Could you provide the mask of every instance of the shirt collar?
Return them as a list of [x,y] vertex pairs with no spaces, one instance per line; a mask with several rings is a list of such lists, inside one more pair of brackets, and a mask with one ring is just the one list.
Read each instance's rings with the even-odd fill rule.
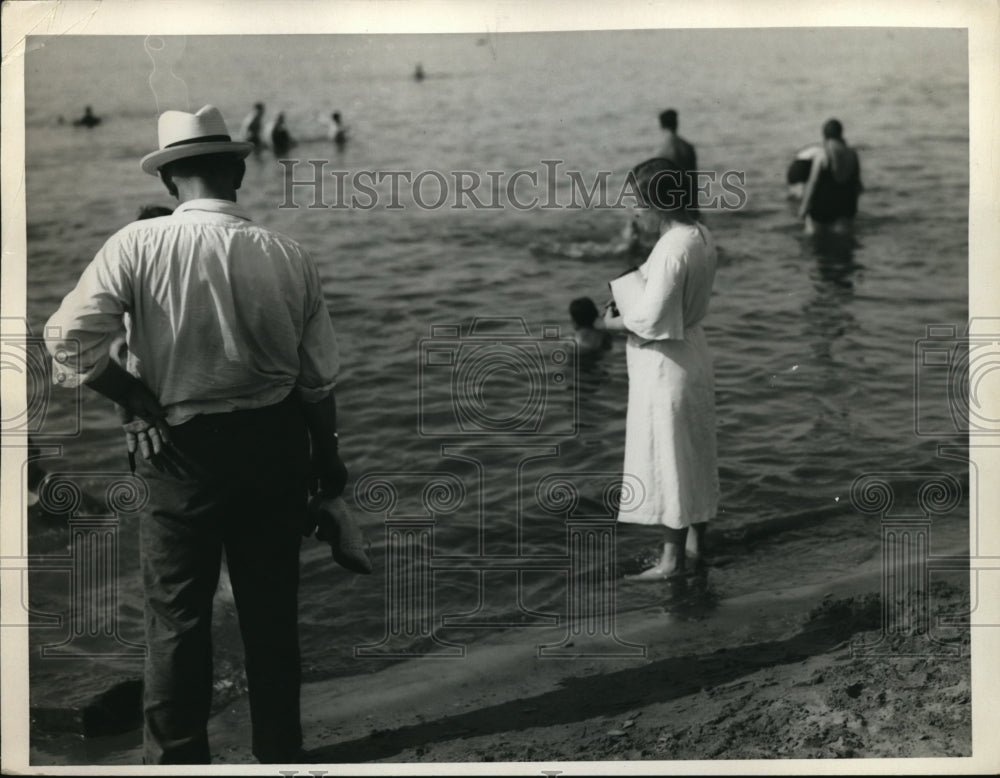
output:
[[247,221],[252,221],[247,212],[237,203],[228,200],[220,199],[201,198],[187,201],[177,206],[174,213],[180,213],[190,211],[204,211],[216,213],[220,213],[238,218]]

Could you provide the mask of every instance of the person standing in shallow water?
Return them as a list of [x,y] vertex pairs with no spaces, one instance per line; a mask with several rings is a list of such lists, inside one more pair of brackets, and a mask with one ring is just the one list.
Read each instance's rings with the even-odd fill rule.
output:
[[335,111],[330,114],[327,125],[327,137],[336,147],[341,152],[347,144],[349,131],[343,122],[341,112]]
[[286,126],[284,113],[278,113],[275,119],[269,124],[265,134],[268,142],[274,154],[279,155],[283,154],[290,150],[295,144]]
[[[674,108],[663,110],[659,115],[659,122],[663,135],[663,139],[655,157],[669,160],[675,168],[685,174],[693,174],[697,169],[697,156],[694,146],[678,134],[678,113]],[[623,231],[623,239],[624,251],[633,256],[648,251],[658,238],[658,233],[650,233],[643,229],[643,219],[630,218]],[[687,210],[692,214],[698,211],[696,183],[692,175],[684,175],[684,180]]]
[[265,108],[263,103],[258,102],[254,104],[252,111],[246,116],[241,127],[240,136],[243,140],[252,144],[255,149],[259,149],[263,144],[262,130],[263,128],[263,117]]
[[719,497],[713,365],[701,323],[707,313],[716,267],[716,249],[712,235],[685,206],[683,177],[671,159],[655,158],[642,163],[632,171],[642,203],[641,216],[660,237],[643,266],[611,282],[619,315],[611,306],[605,313],[605,328],[627,335],[626,357],[629,382],[624,465],[623,472],[641,481],[644,498],[635,508],[618,513],[619,522],[661,526],[664,546],[654,566],[629,579],[639,581],[661,581],[683,575],[688,565],[697,570],[703,567],[707,522],[716,516]]
[[678,115],[676,109],[667,109],[659,114],[659,123],[664,135],[663,142],[657,156],[671,160],[681,171],[690,172],[697,170],[697,157],[695,147],[678,134]]
[[798,217],[804,220],[806,234],[814,234],[830,230],[837,232],[849,232],[853,225],[853,220],[857,212],[858,199],[862,191],[860,164],[857,152],[848,146],[844,140],[842,123],[835,119],[831,119],[823,125],[823,146],[816,149],[812,158],[809,176],[804,187],[802,200],[798,212]]

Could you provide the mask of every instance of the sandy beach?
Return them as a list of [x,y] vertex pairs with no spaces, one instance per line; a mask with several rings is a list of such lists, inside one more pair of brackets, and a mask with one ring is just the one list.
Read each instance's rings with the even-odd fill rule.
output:
[[[932,639],[918,629],[882,628],[881,564],[871,561],[852,576],[823,587],[772,591],[713,603],[693,587],[642,611],[619,614],[616,630],[621,641],[646,645],[645,657],[618,659],[586,657],[587,645],[579,644],[580,657],[540,660],[535,646],[562,639],[562,631],[512,631],[471,646],[463,659],[400,662],[365,674],[304,685],[302,703],[308,764],[318,765],[449,762],[542,764],[604,761],[957,757],[971,755],[971,703],[968,629],[934,626],[935,618],[968,609],[967,575],[956,574],[931,583]],[[140,760],[138,731],[111,738],[60,737],[36,743],[33,757],[55,764],[137,764]],[[254,764],[249,748],[249,710],[243,697],[212,718],[210,729],[214,764]],[[666,594],[662,585],[649,586],[651,598]]]

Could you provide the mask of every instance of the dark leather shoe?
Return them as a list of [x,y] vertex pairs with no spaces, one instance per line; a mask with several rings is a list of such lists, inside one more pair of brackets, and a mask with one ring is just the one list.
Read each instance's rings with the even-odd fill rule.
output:
[[364,574],[372,574],[373,566],[368,553],[371,544],[365,537],[346,503],[340,497],[330,498],[320,493],[310,503],[308,511],[315,519],[317,527],[316,537],[330,544],[333,558],[339,565],[353,572]]

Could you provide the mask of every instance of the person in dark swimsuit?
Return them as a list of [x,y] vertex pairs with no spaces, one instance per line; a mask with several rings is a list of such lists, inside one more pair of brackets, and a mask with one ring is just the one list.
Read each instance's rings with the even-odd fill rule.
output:
[[844,140],[842,124],[837,119],[830,119],[823,127],[824,143],[813,158],[798,214],[799,218],[804,219],[806,232],[810,234],[831,228],[835,231],[848,231],[857,212],[858,198],[863,188],[860,173],[860,163],[856,151],[848,146]]
[[279,155],[286,153],[295,143],[290,134],[285,124],[284,113],[278,113],[277,117],[268,129],[267,136],[274,154]]
[[670,159],[683,171],[690,172],[697,170],[697,159],[695,147],[677,134],[678,124],[678,115],[676,109],[667,109],[659,114],[659,123],[664,135],[664,141],[657,155],[658,157]]

